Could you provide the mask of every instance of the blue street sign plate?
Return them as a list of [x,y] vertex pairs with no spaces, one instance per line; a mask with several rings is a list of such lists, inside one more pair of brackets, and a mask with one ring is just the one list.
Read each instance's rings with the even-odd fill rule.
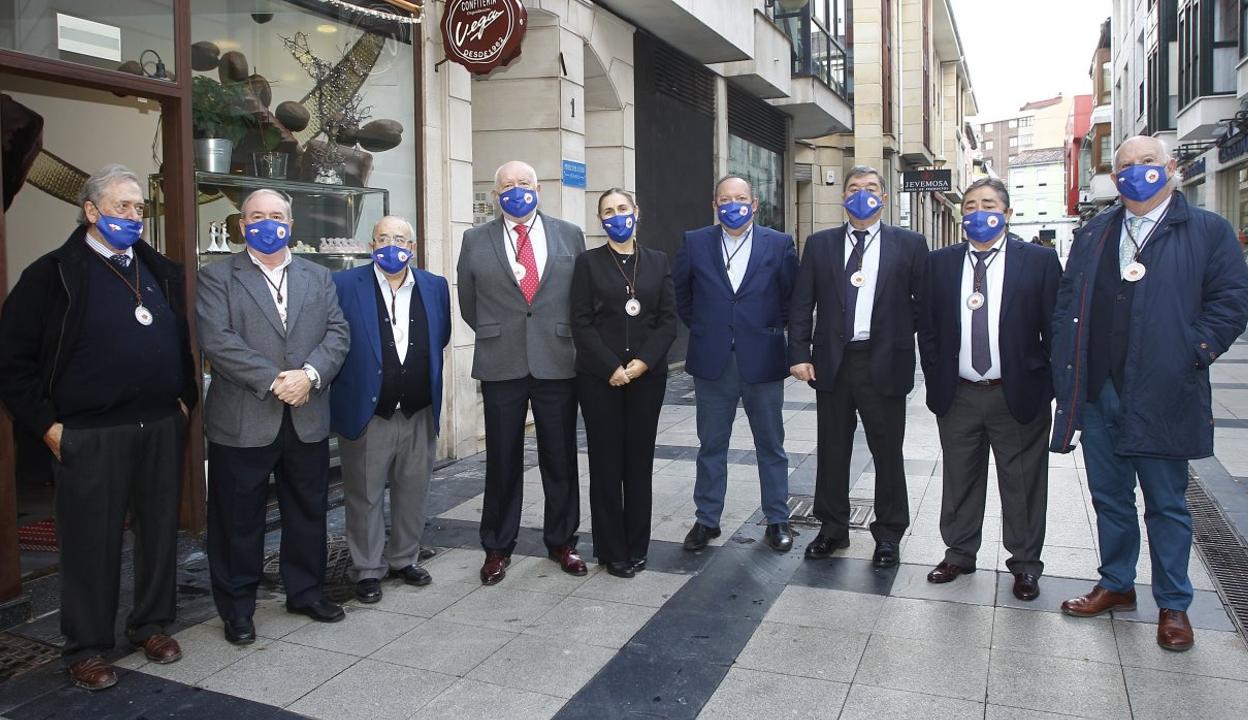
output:
[[586,163],[564,159],[562,161],[562,182],[565,186],[582,189],[586,189]]

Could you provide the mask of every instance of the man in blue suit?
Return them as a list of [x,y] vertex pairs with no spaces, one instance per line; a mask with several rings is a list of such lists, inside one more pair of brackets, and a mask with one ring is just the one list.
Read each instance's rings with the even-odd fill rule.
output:
[[798,261],[792,237],[753,223],[757,203],[750,183],[740,176],[728,175],[716,185],[713,205],[720,224],[687,232],[672,269],[678,313],[690,330],[685,370],[695,378],[699,447],[694,494],[696,521],[684,541],[684,549],[698,552],[719,534],[727,482],[727,453],[738,400],[742,401],[754,438],[763,509],[768,524],[764,540],[773,548],[784,553],[793,547],[788,508],[788,460],[784,448],[782,410],[787,369],[785,331]]
[[876,543],[873,564],[882,569],[899,563],[899,543],[910,521],[903,455],[907,395],[913,387],[915,364],[914,336],[922,279],[928,248],[923,235],[882,223],[882,216],[888,197],[883,176],[874,167],[856,166],[846,173],[844,203],[850,223],[813,234],[807,240],[794,294],[789,350],[794,378],[807,382],[817,391],[818,457],[814,510],[823,527],[806,549],[806,558],[821,559],[849,545],[849,473],[854,434],[861,414],[875,470],[875,519],[870,528]]
[[1026,602],[1038,597],[1047,509],[1048,454],[1047,443],[1051,419],[1050,405],[1053,395],[1049,358],[1052,316],[1062,269],[1055,250],[1023,241],[1006,231],[1012,214],[1008,190],[1000,180],[987,178],[972,183],[962,198],[963,229],[967,242],[937,250],[928,256],[918,334],[929,409],[936,415],[943,453],[943,487],[940,529],[947,548],[943,560],[926,576],[930,583],[946,583],[975,570],[981,539],[989,471],[989,450],[994,454],[1002,507],[1002,541],[1011,556],[1005,564],[1014,575],[1013,593]]
[[[413,585],[427,585],[432,577],[418,563],[442,397],[442,352],[450,338],[449,289],[445,278],[408,266],[413,254],[413,228],[403,217],[386,216],[374,226],[372,247],[373,263],[334,274],[339,303],[351,330],[352,343],[341,371],[333,383],[331,395],[331,429],[338,434],[345,492],[346,532],[358,599],[369,604],[382,599],[381,580],[390,573]],[[383,497],[388,483],[391,495],[391,531],[387,543]]]

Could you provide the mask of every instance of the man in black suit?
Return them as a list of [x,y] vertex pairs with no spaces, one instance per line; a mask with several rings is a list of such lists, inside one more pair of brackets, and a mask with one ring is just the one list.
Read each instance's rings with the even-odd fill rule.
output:
[[823,527],[806,549],[806,558],[825,558],[838,548],[848,547],[850,459],[857,418],[860,413],[875,466],[875,521],[870,525],[876,544],[872,563],[878,568],[893,567],[899,562],[899,543],[910,522],[903,453],[907,393],[913,388],[915,364],[914,335],[920,288],[929,246],[922,235],[880,222],[887,198],[884,178],[876,169],[857,165],[847,174],[844,203],[850,218],[848,225],[818,232],[808,238],[792,299],[789,352],[792,376],[807,382],[817,391],[818,461],[814,510]]
[[1006,186],[999,180],[986,178],[971,184],[962,202],[965,243],[935,251],[928,259],[919,336],[929,409],[936,414],[943,452],[943,489],[940,528],[947,550],[943,559],[928,576],[929,583],[945,583],[974,570],[981,541],[990,448],[995,456],[1003,513],[1003,544],[1012,554],[1006,565],[1015,576],[1013,592],[1020,600],[1030,601],[1039,595],[1038,579],[1044,568],[1040,558],[1045,532],[1048,469],[1047,446],[1053,390],[1049,358],[1051,323],[1062,269],[1055,250],[1026,242],[1006,231],[1012,213]]

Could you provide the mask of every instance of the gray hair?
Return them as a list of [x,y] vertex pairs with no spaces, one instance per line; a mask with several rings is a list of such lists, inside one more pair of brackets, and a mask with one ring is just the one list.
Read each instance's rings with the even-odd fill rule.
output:
[[996,178],[986,177],[975,181],[969,185],[963,195],[963,199],[973,191],[986,187],[990,188],[995,191],[999,198],[1007,209],[1011,208],[1008,189],[1004,182]]
[[280,191],[269,188],[262,188],[251,192],[245,198],[240,206],[240,211],[245,218],[247,205],[251,202],[253,198],[264,195],[269,195],[277,198],[285,204],[287,219],[293,219],[293,215],[292,202],[290,196]]
[[1115,151],[1113,159],[1113,167],[1115,171],[1119,169],[1119,160],[1122,149],[1130,143],[1140,141],[1150,141],[1155,144],[1159,157],[1168,160],[1170,157],[1170,151],[1167,143],[1162,138],[1145,135],[1136,135],[1128,138],[1119,144]]
[[374,225],[372,231],[372,236],[376,235],[379,227],[388,220],[402,223],[407,228],[407,238],[408,242],[415,242],[415,231],[413,225],[404,217],[396,215],[387,215],[378,220]]
[[82,207],[88,200],[99,209],[101,197],[105,191],[115,183],[124,182],[132,182],[141,187],[140,179],[135,173],[123,165],[119,164],[108,164],[98,170],[88,177],[80,190],[78,197],[79,214],[77,222],[81,225],[90,224]]
[[750,180],[743,176],[734,173],[730,173],[723,176],[715,183],[713,194],[714,196],[718,196],[720,187],[726,182],[735,179],[744,182],[748,187],[752,200],[754,197],[754,189]]
[[516,161],[509,161],[499,166],[494,175],[494,188],[499,187],[501,174],[506,165],[515,164],[521,165],[527,172],[531,178],[535,186],[538,182],[538,177],[535,168],[531,165],[523,161],[514,160]]
[[845,179],[846,186],[854,179],[860,177],[864,177],[868,175],[874,175],[878,181],[882,192],[887,192],[887,184],[883,175],[880,171],[873,167],[865,165],[854,165],[847,173]]

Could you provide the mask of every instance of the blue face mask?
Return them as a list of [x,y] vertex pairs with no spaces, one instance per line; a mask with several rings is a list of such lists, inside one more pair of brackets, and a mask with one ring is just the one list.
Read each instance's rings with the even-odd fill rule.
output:
[[411,258],[411,253],[409,249],[393,245],[389,245],[373,251],[372,256],[377,265],[386,273],[392,275],[401,272],[408,266],[408,262]]
[[752,204],[733,201],[718,206],[718,216],[721,224],[731,229],[736,230],[748,224],[753,219],[753,209]]
[[626,215],[618,215],[602,220],[602,225],[605,231],[611,240],[618,243],[623,243],[629,240],[634,234],[636,223],[635,214],[631,213]]
[[537,190],[517,186],[499,194],[499,203],[505,214],[513,218],[525,218],[536,209],[539,200]]
[[1116,180],[1119,191],[1123,197],[1138,202],[1143,202],[1152,198],[1166,186],[1168,179],[1165,166],[1157,165],[1135,165],[1122,169],[1116,173]]
[[273,219],[266,219],[251,223],[245,226],[244,234],[246,243],[262,254],[272,254],[288,246],[290,231],[289,225]]
[[962,225],[966,236],[973,241],[983,243],[990,241],[998,237],[1006,229],[1006,219],[1003,213],[978,210],[963,216]]
[[142,220],[134,220],[101,214],[95,226],[97,230],[106,242],[115,248],[126,250],[141,240],[143,225]]
[[853,193],[843,203],[846,210],[853,217],[860,220],[866,220],[880,212],[884,205],[883,200],[873,192],[863,189]]

